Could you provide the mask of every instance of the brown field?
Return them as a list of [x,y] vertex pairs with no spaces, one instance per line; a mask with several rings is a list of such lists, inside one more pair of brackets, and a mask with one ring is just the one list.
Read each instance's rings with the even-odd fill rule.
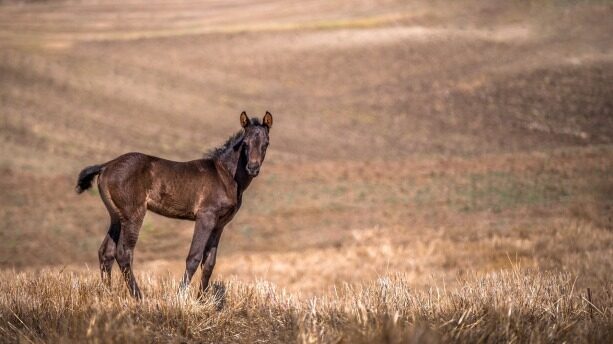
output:
[[[0,342],[535,342],[613,342],[613,4],[608,1],[222,1],[85,1],[0,1]],[[99,284],[97,251],[108,225],[108,215],[95,189],[77,197],[73,188],[80,169],[134,150],[175,160],[194,160],[238,129],[241,110],[260,117],[268,109],[275,117],[270,148],[262,172],[245,194],[243,207],[224,232],[214,277],[216,284],[205,300],[175,293],[191,238],[193,223],[147,214],[136,249],[135,270],[146,295],[143,303],[132,302],[117,275],[111,291]]]

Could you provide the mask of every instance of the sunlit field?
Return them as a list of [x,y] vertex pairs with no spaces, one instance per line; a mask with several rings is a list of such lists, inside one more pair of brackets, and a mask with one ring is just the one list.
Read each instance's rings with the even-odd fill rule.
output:
[[[592,296],[576,289],[576,281],[568,274],[546,274],[516,270],[487,274],[462,280],[462,288],[447,289],[443,286],[433,286],[425,291],[411,288],[411,282],[402,275],[382,276],[368,283],[341,286],[324,297],[298,298],[279,289],[267,282],[246,283],[233,280],[218,282],[212,286],[210,294],[198,299],[196,293],[177,293],[176,281],[144,275],[140,275],[147,297],[142,303],[131,300],[123,288],[106,289],[90,274],[61,273],[46,270],[36,275],[2,273],[2,332],[17,341],[43,340],[47,342],[74,340],[145,343],[160,341],[249,342],[419,342],[565,342],[585,341],[606,342],[611,338],[611,312],[593,305]],[[609,290],[600,290],[602,304],[610,306],[613,301]]]
[[[613,342],[613,20],[613,5],[607,1],[266,1],[124,2],[110,1],[0,1],[0,342],[208,342],[212,343],[533,342]],[[99,280],[98,251],[110,222],[96,187],[78,196],[73,190],[81,168],[108,161],[123,153],[137,151],[177,161],[196,160],[240,129],[241,110],[261,118],[268,109],[275,117],[263,170],[243,195],[243,207],[223,232],[211,289],[199,296],[197,275],[187,293],[178,290],[195,223],[146,214],[135,251],[134,270],[145,297],[141,303],[131,299],[116,265],[110,290]]]

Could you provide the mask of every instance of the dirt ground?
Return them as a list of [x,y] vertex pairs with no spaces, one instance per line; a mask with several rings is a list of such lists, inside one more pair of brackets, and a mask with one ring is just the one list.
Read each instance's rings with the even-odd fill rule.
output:
[[[78,197],[73,190],[78,171],[88,165],[104,162],[124,152],[139,151],[176,160],[196,159],[239,129],[238,116],[242,110],[261,117],[267,109],[274,115],[270,149],[261,174],[246,192],[243,208],[224,231],[214,279],[267,280],[297,293],[319,293],[340,284],[372,280],[385,273],[404,273],[416,288],[454,281],[460,276],[521,266],[574,273],[580,286],[610,286],[613,267],[613,43],[613,5],[605,1],[378,1],[310,1],[114,2],[110,1],[0,2],[0,268],[32,271],[50,265],[97,273],[97,251],[108,225],[108,216],[95,190]],[[181,275],[194,224],[148,214],[141,230],[134,270],[176,276]]]

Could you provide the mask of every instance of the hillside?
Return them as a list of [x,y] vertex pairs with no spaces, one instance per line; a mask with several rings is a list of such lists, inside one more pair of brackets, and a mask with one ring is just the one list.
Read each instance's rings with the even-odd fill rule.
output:
[[[328,297],[335,287],[371,284],[382,276],[402,275],[403,283],[420,294],[433,286],[461,288],[469,277],[532,271],[572,279],[579,296],[591,288],[597,308],[605,314],[596,325],[585,325],[582,317],[570,338],[598,341],[585,333],[606,325],[599,338],[610,338],[612,304],[609,294],[613,264],[613,76],[613,6],[607,1],[453,1],[241,1],[174,2],[110,1],[0,2],[0,266],[9,279],[34,278],[40,270],[76,274],[97,291],[97,251],[108,225],[108,215],[95,189],[80,196],[74,193],[75,178],[84,166],[107,161],[125,152],[139,151],[173,160],[194,160],[238,130],[240,111],[261,117],[267,109],[276,117],[270,147],[262,172],[245,194],[243,207],[223,233],[214,278],[220,282],[235,280],[239,288],[252,288],[254,281],[266,280],[294,295]],[[158,281],[179,279],[192,235],[193,223],[147,214],[136,249],[135,271]],[[3,310],[16,308],[14,301],[2,299]],[[295,313],[301,315],[308,303],[301,303]],[[3,292],[16,286],[3,282]],[[579,308],[583,318],[590,308]]]

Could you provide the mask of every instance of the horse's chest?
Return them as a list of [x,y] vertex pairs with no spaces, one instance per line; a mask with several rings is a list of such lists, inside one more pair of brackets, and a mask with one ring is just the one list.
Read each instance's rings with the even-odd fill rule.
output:
[[232,220],[240,208],[241,206],[241,201],[240,196],[237,201],[236,205],[229,207],[225,211],[220,217],[219,221],[221,225],[225,225]]

